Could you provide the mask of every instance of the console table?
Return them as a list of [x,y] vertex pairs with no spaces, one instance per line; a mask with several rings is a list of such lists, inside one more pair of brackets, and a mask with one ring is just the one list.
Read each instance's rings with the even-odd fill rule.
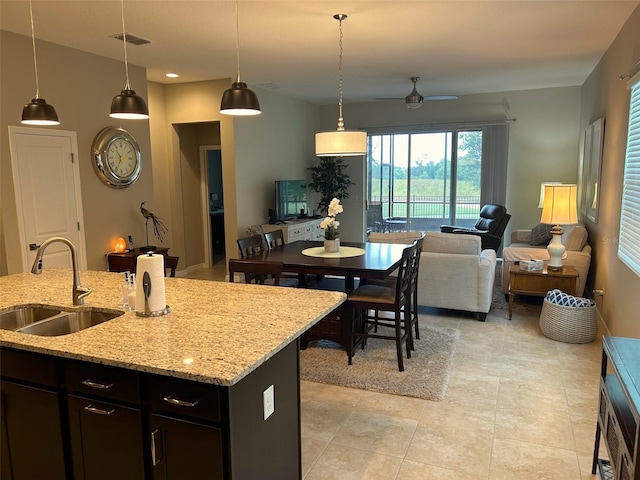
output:
[[579,275],[574,266],[564,265],[562,271],[547,271],[546,264],[542,270],[532,271],[522,270],[519,265],[513,264],[509,270],[509,314],[508,318],[512,319],[513,302],[515,294],[520,294],[538,296],[545,296],[548,291],[556,288],[573,295],[577,294],[578,280]]
[[266,233],[280,229],[283,231],[284,243],[290,243],[299,240],[303,240],[320,241],[324,239],[324,231],[320,227],[321,219],[310,219],[306,220],[297,220],[290,223],[270,224],[262,225],[262,230]]
[[[598,467],[601,479],[626,480],[640,480],[640,468],[638,454],[638,448],[640,441],[640,339],[604,336],[603,341],[603,351],[600,382],[599,404],[592,469],[592,474],[596,474]],[[604,434],[604,442],[608,451],[610,460],[598,459],[600,436]]]
[[[132,273],[136,272],[137,256],[150,252],[146,249],[135,248],[135,249],[120,253],[112,252],[107,254],[107,267],[109,272],[123,272],[128,271]],[[167,256],[169,248],[163,247],[158,247],[153,250],[153,253],[160,254]]]

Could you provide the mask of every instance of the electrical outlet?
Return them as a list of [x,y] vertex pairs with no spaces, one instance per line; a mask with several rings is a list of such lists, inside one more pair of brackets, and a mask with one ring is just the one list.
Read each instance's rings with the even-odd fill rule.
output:
[[274,386],[272,385],[266,389],[263,393],[263,410],[264,420],[266,420],[270,415],[274,413],[275,409],[274,392]]

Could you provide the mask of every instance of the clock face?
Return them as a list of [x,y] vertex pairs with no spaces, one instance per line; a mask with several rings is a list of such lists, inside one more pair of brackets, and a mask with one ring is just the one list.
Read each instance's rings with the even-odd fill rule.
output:
[[113,174],[121,178],[127,178],[133,173],[136,167],[136,152],[132,144],[123,138],[117,138],[107,146],[107,162],[110,167]]
[[139,146],[131,134],[122,128],[108,127],[98,133],[94,139],[92,147],[94,162],[94,167],[100,180],[108,186],[116,188],[124,188],[130,186],[138,179],[141,169],[141,156]]

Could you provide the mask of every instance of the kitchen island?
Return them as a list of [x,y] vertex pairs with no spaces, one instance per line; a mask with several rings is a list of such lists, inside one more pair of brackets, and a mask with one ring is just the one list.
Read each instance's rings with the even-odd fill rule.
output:
[[[345,301],[344,293],[170,278],[166,278],[166,300],[172,311],[167,316],[144,318],[130,312],[73,334],[50,337],[0,330],[0,347],[3,381],[2,478],[19,478],[21,438],[15,438],[22,429],[19,407],[33,401],[32,391],[46,396],[59,416],[60,429],[49,438],[53,443],[60,435],[60,457],[52,460],[61,470],[61,478],[116,478],[119,466],[98,455],[102,447],[121,448],[133,464],[126,466],[127,478],[301,478],[298,345],[298,337]],[[88,309],[121,312],[123,274],[91,271],[81,271],[81,284],[94,290],[79,308],[71,303],[72,270],[46,268],[41,275],[23,274],[0,277],[0,312],[19,306],[54,306],[65,310]],[[29,435],[44,440],[36,430],[37,425],[28,415],[45,415],[44,402],[37,400],[38,412],[27,412]],[[103,423],[119,414],[119,409],[132,420],[114,426]],[[26,469],[33,468],[33,449],[23,454],[31,457]],[[57,478],[47,466],[48,478]],[[14,471],[6,472],[7,460]],[[273,414],[265,415],[272,404]]]

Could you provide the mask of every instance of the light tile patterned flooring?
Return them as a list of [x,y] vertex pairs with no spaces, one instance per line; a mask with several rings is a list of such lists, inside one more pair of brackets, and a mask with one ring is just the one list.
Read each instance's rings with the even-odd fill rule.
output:
[[[446,397],[441,403],[308,382],[301,382],[303,480],[337,479],[342,480],[581,480],[599,478],[590,474],[597,410],[601,339],[589,344],[575,345],[553,341],[543,336],[538,327],[539,305],[514,310],[513,320],[507,320],[507,310],[491,310],[485,322],[479,322],[469,314],[434,309],[430,314],[421,316],[421,321],[432,325],[458,328],[461,332]],[[600,454],[606,457],[606,449],[601,445]]]

